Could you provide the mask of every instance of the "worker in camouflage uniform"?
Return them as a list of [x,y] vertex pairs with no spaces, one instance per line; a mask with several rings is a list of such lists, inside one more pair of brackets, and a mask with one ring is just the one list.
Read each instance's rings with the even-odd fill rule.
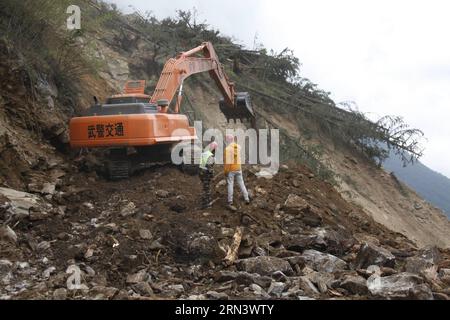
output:
[[199,173],[202,184],[203,189],[201,203],[203,209],[210,208],[212,207],[211,188],[211,182],[214,176],[214,166],[215,162],[214,153],[218,145],[216,142],[211,142],[205,149],[201,156],[200,169],[200,173]]

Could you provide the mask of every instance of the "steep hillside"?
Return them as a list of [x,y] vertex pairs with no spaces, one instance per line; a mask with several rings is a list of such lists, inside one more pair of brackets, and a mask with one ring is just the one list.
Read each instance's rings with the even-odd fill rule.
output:
[[[349,138],[358,129],[364,130],[367,122],[336,106],[326,93],[304,79],[290,85],[289,79],[298,75],[298,60],[287,51],[278,55],[245,50],[205,25],[192,23],[189,13],[180,12],[178,19],[158,20],[138,14],[125,16],[100,1],[66,1],[30,0],[18,2],[9,0],[0,9],[0,70],[3,76],[0,83],[0,299],[42,298],[47,299],[154,299],[162,298],[207,299],[261,298],[306,299],[316,298],[365,299],[384,298],[449,299],[450,269],[450,225],[446,217],[372,162]],[[219,166],[214,181],[214,204],[211,210],[200,210],[197,205],[201,187],[197,177],[184,174],[175,166],[154,167],[124,181],[110,182],[102,176],[102,163],[95,152],[68,149],[67,120],[90,106],[93,94],[103,100],[109,93],[120,91],[126,79],[148,79],[148,92],[153,90],[165,60],[206,40],[212,41],[238,89],[251,91],[260,128],[280,128],[282,164],[280,172],[271,179],[258,178],[259,166],[245,166],[244,175],[254,199],[249,207],[237,200],[238,212],[232,213],[225,209],[225,182]],[[183,110],[191,120],[203,120],[204,128],[238,126],[244,124],[227,124],[216,103],[221,95],[207,76],[199,75],[187,81]],[[65,7],[74,2],[82,7],[85,27],[80,31],[67,31],[64,27]]]
[[[190,24],[190,14],[182,11],[178,20],[168,19],[160,21],[137,14],[126,17],[102,4],[87,1],[79,4],[93,17],[80,38],[72,34],[68,37],[74,46],[83,50],[84,61],[76,61],[80,65],[96,66],[94,70],[86,67],[73,77],[71,98],[67,100],[67,95],[51,96],[59,93],[44,93],[44,100],[54,100],[65,99],[70,105],[60,103],[66,110],[61,113],[53,130],[61,134],[66,126],[68,117],[91,104],[89,100],[95,94],[102,100],[111,91],[120,91],[126,79],[140,78],[148,80],[148,92],[154,87],[165,60],[184,48],[190,48],[205,40],[213,41],[229,75],[236,81],[238,89],[251,91],[258,116],[259,127],[276,127],[281,129],[282,144],[280,153],[283,160],[294,159],[306,164],[323,178],[334,180],[344,197],[359,204],[378,221],[398,232],[402,232],[420,245],[435,244],[446,247],[450,245],[449,223],[440,211],[428,205],[408,188],[400,187],[392,177],[385,178],[385,172],[372,164],[350,143],[351,137],[343,133],[357,129],[357,123],[327,97],[327,93],[305,79],[300,87],[291,88],[283,79],[296,75],[292,69],[298,61],[288,53],[274,57],[244,50],[204,24]],[[213,127],[224,128],[228,126],[217,105],[220,94],[206,75],[198,75],[186,82],[184,110],[192,119],[204,120],[204,128]],[[34,116],[29,122],[34,123],[41,118],[43,128],[52,124],[47,118],[48,113],[53,117],[55,112],[46,112],[40,108],[41,115],[27,114],[23,118]],[[262,77],[253,71],[260,61],[269,67]],[[57,147],[61,145],[46,128],[41,136],[51,138],[50,142]],[[54,63],[50,52],[44,55],[46,64],[50,65]],[[53,80],[60,81],[61,75],[49,73]],[[13,143],[14,148],[19,148],[27,142]],[[63,41],[67,35],[61,30]],[[23,80],[16,79],[23,88]],[[356,163],[347,160],[358,158]],[[417,204],[423,207],[418,211]],[[55,82],[53,86],[62,85]]]
[[[346,130],[354,130],[358,124],[340,116],[346,111],[336,108],[323,91],[317,89],[311,90],[312,85],[307,85],[296,91],[279,81],[272,79],[264,79],[252,73],[252,68],[243,63],[247,60],[256,59],[253,52],[242,51],[225,38],[210,34],[199,25],[197,33],[186,27],[182,17],[179,21],[143,22],[142,16],[129,16],[126,21],[135,27],[128,26],[128,32],[124,35],[111,29],[110,34],[104,34],[98,43],[99,49],[106,57],[110,49],[115,51],[106,59],[112,62],[119,53],[125,62],[123,69],[117,71],[117,65],[110,69],[109,74],[120,73],[131,78],[141,77],[150,80],[149,90],[155,85],[156,77],[165,59],[163,53],[155,59],[154,42],[138,30],[152,30],[162,28],[182,30],[194,38],[179,36],[180,42],[191,47],[204,40],[214,40],[228,72],[236,82],[238,90],[251,92],[258,118],[259,127],[280,128],[282,141],[280,154],[283,160],[294,159],[306,164],[323,178],[335,180],[338,190],[349,200],[359,205],[377,221],[397,232],[401,232],[412,239],[419,245],[435,244],[444,247],[450,246],[450,223],[441,211],[428,204],[409,188],[399,185],[397,181],[370,161],[349,142],[347,136],[339,137],[342,133],[342,126]],[[187,101],[184,105],[185,111],[196,119],[204,120],[204,127],[225,128],[236,124],[227,124],[217,105],[220,93],[209,78],[203,74],[187,80],[185,94]],[[166,39],[163,35],[167,30],[163,29],[153,33],[156,39]],[[173,40],[160,47],[158,52],[166,50],[177,43]],[[235,73],[235,56],[240,55],[240,73]],[[144,67],[148,59],[155,60],[150,69]],[[123,50],[122,43],[126,43],[129,53]],[[123,84],[123,80],[116,82],[118,88]],[[130,47],[129,38],[134,39],[134,44]],[[112,39],[116,39],[115,46],[111,45]],[[339,120],[342,124],[335,128]],[[421,208],[417,209],[419,203]]]
[[383,167],[387,170],[394,173],[399,179],[410,187],[417,191],[418,194],[432,204],[445,212],[450,219],[450,179],[439,173],[432,170],[419,161],[413,165],[404,167],[400,159],[395,154],[391,154],[389,158],[383,163]]
[[[301,141],[303,145],[321,146],[321,159],[331,170],[337,174],[335,178],[337,182],[336,187],[345,199],[359,206],[376,220],[392,230],[404,234],[419,245],[435,244],[445,247],[450,246],[450,240],[448,236],[449,222],[446,216],[438,209],[427,203],[411,189],[400,183],[397,179],[375,165],[352,149],[342,145],[334,143],[332,138],[324,132],[316,125],[311,128],[311,122],[299,120],[303,127],[297,122],[287,118],[275,119],[274,122],[281,127],[290,128],[290,136]],[[297,127],[304,129],[311,130],[313,137],[309,139],[305,139],[300,130],[293,130]]]

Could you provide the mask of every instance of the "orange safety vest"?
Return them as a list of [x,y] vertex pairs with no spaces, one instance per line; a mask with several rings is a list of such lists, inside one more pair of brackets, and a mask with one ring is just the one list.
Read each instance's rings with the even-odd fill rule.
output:
[[236,143],[231,143],[230,145],[225,148],[224,159],[224,173],[226,174],[230,172],[236,171],[240,171],[241,169],[241,163],[240,146]]

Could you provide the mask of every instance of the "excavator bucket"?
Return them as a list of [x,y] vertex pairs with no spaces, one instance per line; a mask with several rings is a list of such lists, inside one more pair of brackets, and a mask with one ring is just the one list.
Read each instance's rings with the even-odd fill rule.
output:
[[238,119],[242,121],[246,120],[250,121],[255,118],[255,116],[252,105],[249,93],[247,92],[238,92],[235,96],[235,102],[233,107],[226,106],[225,101],[221,98],[219,105],[221,111],[225,116],[228,121],[232,120],[236,121]]

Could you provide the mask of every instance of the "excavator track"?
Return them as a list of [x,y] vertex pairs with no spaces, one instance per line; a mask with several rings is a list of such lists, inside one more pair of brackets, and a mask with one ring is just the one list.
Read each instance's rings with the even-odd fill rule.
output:
[[143,148],[139,148],[132,154],[129,155],[126,148],[114,148],[109,150],[109,157],[106,163],[106,167],[108,172],[108,176],[110,180],[118,180],[127,179],[136,172],[154,167],[163,166],[171,164],[170,153],[170,145],[158,145],[158,146]]
[[109,155],[108,160],[106,163],[109,178],[112,180],[128,179],[130,175],[130,171],[131,165],[130,159],[127,157],[127,153],[126,149],[122,148],[114,148],[109,150]]
[[130,161],[121,161],[115,160],[117,161],[110,161],[108,168],[108,172],[110,180],[115,180],[128,179],[130,175]]

